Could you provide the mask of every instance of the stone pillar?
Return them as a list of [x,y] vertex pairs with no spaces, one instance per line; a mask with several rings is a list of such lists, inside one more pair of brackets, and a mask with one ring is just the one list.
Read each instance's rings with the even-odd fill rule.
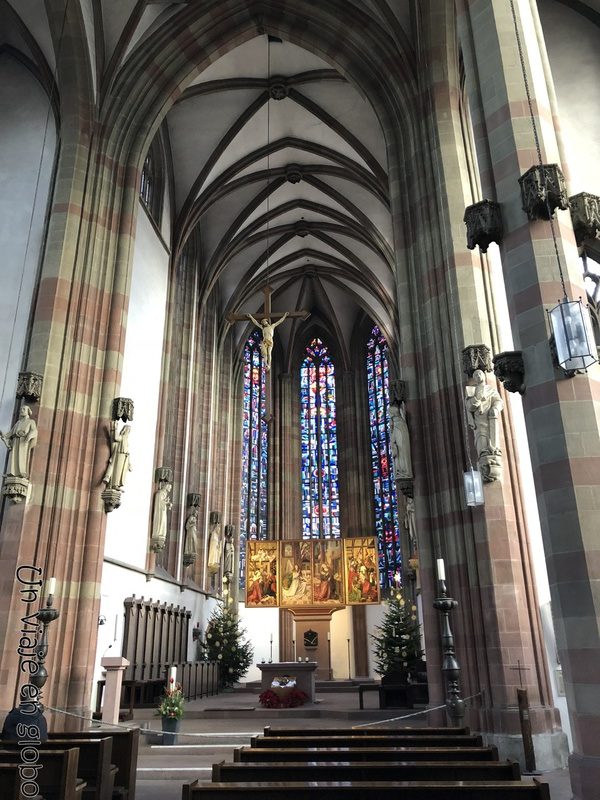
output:
[[106,723],[115,724],[119,721],[120,702],[122,681],[125,668],[129,666],[130,662],[124,657],[119,656],[115,657],[103,657],[100,662],[102,667],[106,670],[106,679],[103,697],[102,714],[102,722]]
[[[522,206],[518,178],[538,161],[509,0],[476,0],[463,4],[463,31],[469,31],[478,74],[466,76],[478,120],[475,130],[478,149],[489,152],[490,172],[486,177],[503,209],[505,236],[501,252],[515,346],[523,352],[527,389],[523,400],[552,598],[552,606],[559,656],[562,664],[574,746],[570,762],[572,786],[576,798],[594,797],[600,780],[600,615],[600,565],[596,501],[600,479],[600,444],[597,403],[600,392],[599,366],[568,381],[553,368],[548,342],[549,334],[546,312],[562,296],[558,268],[549,222],[529,222]],[[543,163],[558,163],[560,156],[544,68],[544,60],[533,35],[537,24],[535,4],[515,3],[524,51]],[[570,298],[586,297],[572,229],[567,212],[557,212],[554,224],[558,250]]]

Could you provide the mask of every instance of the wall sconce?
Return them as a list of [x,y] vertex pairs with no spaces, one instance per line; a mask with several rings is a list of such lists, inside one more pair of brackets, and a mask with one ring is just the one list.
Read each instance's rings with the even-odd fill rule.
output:
[[590,366],[596,363],[597,359],[593,353],[596,351],[595,339],[588,310],[582,303],[581,300],[569,301],[566,294],[554,309],[548,311],[550,322],[554,336],[558,363],[561,368],[567,372],[573,372],[579,370],[585,370]]
[[465,498],[467,506],[480,506],[484,504],[483,484],[481,474],[478,470],[472,468],[464,473],[464,484]]

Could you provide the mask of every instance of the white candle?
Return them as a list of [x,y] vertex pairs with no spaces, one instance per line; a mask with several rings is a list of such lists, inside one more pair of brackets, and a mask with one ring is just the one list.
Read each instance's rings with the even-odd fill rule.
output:
[[49,595],[53,595],[55,591],[56,585],[56,579],[55,577],[51,577],[48,581],[47,590],[47,594]]
[[270,639],[270,643],[274,642],[273,641],[273,636],[271,632]]
[[437,571],[439,580],[444,581],[446,580],[445,569],[444,561],[442,558],[438,558],[437,561]]
[[327,635],[327,640],[330,641],[331,639],[331,634],[328,630]]
[[174,684],[176,683],[177,671],[177,667],[173,666],[169,668],[169,684],[173,683]]

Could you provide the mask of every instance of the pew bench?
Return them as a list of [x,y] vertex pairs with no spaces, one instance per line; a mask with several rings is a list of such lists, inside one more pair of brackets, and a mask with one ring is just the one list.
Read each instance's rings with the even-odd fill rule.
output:
[[[66,750],[54,749],[46,749],[40,752],[39,763],[43,765],[42,769],[38,770],[35,782],[39,788],[44,800],[81,800],[83,793],[87,786],[86,782],[77,776],[79,753],[78,748],[71,748]],[[16,781],[18,788],[22,784],[18,771],[19,765],[23,763],[21,759],[20,748],[0,749],[0,797],[8,799]]]
[[[408,747],[423,746],[425,738],[421,735],[396,735],[387,736],[382,734],[366,736],[362,735],[352,735],[330,736],[321,731],[320,735],[305,736],[298,734],[291,736],[257,736],[251,737],[251,747],[256,748],[332,747],[351,747],[355,746],[366,747]],[[439,735],[435,734],[427,737],[427,746],[434,747],[459,747],[463,746],[474,747],[483,746],[482,737],[478,735]]]
[[381,735],[407,736],[458,735],[462,736],[471,734],[469,726],[461,727],[396,727],[392,728],[376,727],[311,728],[307,727],[302,729],[286,728],[275,728],[269,725],[264,727],[263,735],[266,737],[271,736],[336,736],[362,736]]
[[[82,800],[112,800],[113,787],[117,769],[111,761],[112,749],[112,738],[108,737],[100,738],[83,738],[75,740],[68,738],[54,738],[35,746],[40,751],[40,759],[43,763],[45,752],[49,750],[75,750],[78,756],[76,771],[76,776],[85,781],[86,785],[83,789]],[[5,743],[3,752],[14,751],[19,758],[20,746],[15,743]]]
[[279,781],[246,783],[204,782],[198,780],[182,786],[182,800],[281,800],[310,800],[313,796],[317,800],[378,800],[391,793],[405,800],[550,800],[548,784],[535,781],[528,783],[513,781],[492,782],[462,781],[417,782],[397,781],[359,781],[355,782],[339,781],[296,781],[283,784]]
[[112,738],[112,752],[111,761],[118,770],[113,788],[113,800],[135,800],[136,779],[140,734],[140,729],[136,727],[128,728],[97,727],[79,731],[52,731],[48,732],[49,740],[64,739],[71,741],[77,746],[77,742],[82,739],[103,738],[108,737]]
[[407,762],[409,761],[384,762],[375,760],[368,762],[360,762],[348,761],[333,763],[326,761],[314,761],[305,763],[283,762],[220,762],[212,765],[212,778],[213,782],[302,781],[376,781],[384,775],[387,781],[519,781],[521,776],[518,763],[513,761],[499,762],[437,761]]
[[233,751],[234,762],[253,762],[288,761],[293,762],[316,761],[328,761],[332,762],[345,761],[397,761],[401,760],[414,761],[449,761],[456,760],[481,761],[486,762],[499,760],[496,746],[470,748],[454,747],[445,748],[424,746],[412,748],[403,747],[397,748],[382,747],[377,749],[357,747],[313,748],[303,747],[279,749],[275,748],[253,748],[249,746],[243,746]]

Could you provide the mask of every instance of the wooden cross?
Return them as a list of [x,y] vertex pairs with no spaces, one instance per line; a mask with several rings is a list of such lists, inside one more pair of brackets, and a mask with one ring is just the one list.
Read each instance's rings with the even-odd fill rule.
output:
[[288,318],[299,318],[305,321],[311,313],[306,310],[283,312],[273,312],[271,308],[271,298],[273,291],[271,286],[265,285],[263,289],[264,297],[263,309],[257,313],[256,319],[250,313],[241,314],[229,313],[226,318],[230,323],[241,321],[251,321],[259,327],[262,333],[261,348],[265,370],[269,375],[266,387],[265,405],[266,409],[266,420],[270,421],[271,417],[270,410],[271,382],[270,376],[271,352],[273,345],[273,331],[276,326]]
[[511,671],[512,670],[518,671],[519,675],[520,686],[523,687],[522,677],[521,673],[525,671],[528,671],[530,669],[527,667],[521,666],[520,661],[521,660],[517,660],[517,666],[510,667]]

